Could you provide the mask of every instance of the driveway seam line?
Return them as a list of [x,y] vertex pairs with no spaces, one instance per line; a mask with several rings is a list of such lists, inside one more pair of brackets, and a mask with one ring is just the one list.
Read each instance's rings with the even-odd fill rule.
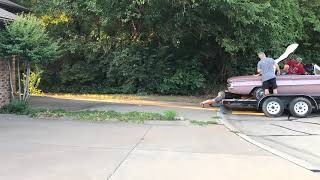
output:
[[[287,148],[292,150],[290,151],[294,151],[306,154],[306,155],[316,157],[318,159],[320,159],[320,156],[317,155],[312,153],[313,152],[304,151],[306,150],[296,148],[286,144],[282,143],[280,143],[270,138],[266,137],[267,138],[263,138],[263,139],[276,144],[279,146],[281,146]],[[295,157],[299,158],[296,156],[295,156]]]
[[299,137],[314,136],[320,136],[317,134],[308,135],[310,134],[293,135],[286,135],[282,134],[276,135],[258,135],[250,134],[246,134],[247,136],[254,137]]
[[307,124],[318,125],[320,125],[320,123],[309,122],[305,121],[295,120],[294,122]]
[[319,135],[317,134],[313,134],[302,131],[296,130],[283,126],[271,123],[270,125],[271,125],[285,129],[296,132],[301,133],[308,135]]
[[128,158],[136,148],[144,139],[150,130],[151,130],[152,126],[150,126],[146,131],[144,134],[139,140],[127,154],[121,161],[112,173],[108,175],[110,176],[107,177],[107,180],[110,180],[112,177],[118,170],[122,165]]
[[293,156],[289,154],[278,150],[259,142],[248,136],[247,135],[240,132],[228,121],[224,115],[220,115],[221,122],[225,125],[225,127],[231,131],[231,132],[235,132],[235,134],[248,142],[264,150],[281,158],[289,161],[299,166],[309,170],[312,171],[316,172],[320,170],[320,167],[318,167],[304,160]]

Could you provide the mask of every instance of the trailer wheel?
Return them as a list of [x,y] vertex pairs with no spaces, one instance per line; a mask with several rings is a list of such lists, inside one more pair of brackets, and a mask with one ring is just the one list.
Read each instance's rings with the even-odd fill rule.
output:
[[310,101],[306,98],[302,97],[298,97],[291,101],[290,105],[289,106],[290,114],[291,112],[292,116],[300,118],[304,118],[308,116],[312,113],[312,105]]
[[264,101],[262,105],[262,109],[265,115],[269,117],[278,117],[282,115],[284,111],[284,105],[282,101],[279,98],[275,97],[269,97]]

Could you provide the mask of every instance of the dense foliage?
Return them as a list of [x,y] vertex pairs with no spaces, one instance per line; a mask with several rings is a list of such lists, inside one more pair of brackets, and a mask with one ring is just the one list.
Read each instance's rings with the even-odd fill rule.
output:
[[60,59],[48,64],[44,70],[42,88],[46,91],[75,92],[110,93],[149,93],[172,94],[190,94],[203,93],[225,82],[227,77],[235,75],[254,74],[257,62],[256,51],[265,50],[271,57],[278,57],[290,43],[298,42],[300,47],[297,53],[304,58],[305,62],[320,62],[319,44],[320,20],[320,0],[314,0],[116,0],[23,0],[19,1],[32,9],[49,31],[52,38],[62,39],[64,54]]

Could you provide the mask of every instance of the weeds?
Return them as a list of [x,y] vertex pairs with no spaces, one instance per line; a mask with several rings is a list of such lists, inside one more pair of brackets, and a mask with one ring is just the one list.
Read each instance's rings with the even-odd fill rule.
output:
[[13,100],[13,101],[6,105],[0,109],[0,113],[5,114],[11,114],[26,115],[30,114],[31,110],[29,107],[28,103],[24,101]]
[[84,111],[69,112],[62,110],[39,110],[32,113],[32,117],[43,118],[52,118],[69,117],[74,119],[83,120],[103,121],[110,120],[115,120],[126,121],[126,122],[130,121],[143,122],[147,120],[173,120],[171,117],[169,118],[163,115],[158,113],[138,112],[134,112],[122,113],[114,111],[88,111],[90,110]]
[[217,121],[202,121],[193,120],[192,119],[191,124],[202,126],[211,125],[219,124],[218,123]]
[[163,114],[165,115],[163,115],[165,119],[170,120],[174,120],[177,115],[176,111],[171,110],[167,110],[166,112],[165,110]]
[[43,109],[30,109],[28,103],[19,101],[13,101],[7,105],[0,109],[0,113],[11,114],[25,115],[29,115],[34,118],[59,118],[68,117],[73,119],[84,120],[100,121],[113,120],[127,121],[143,122],[147,120],[175,120],[177,113],[174,111],[166,111],[162,114],[158,113],[144,112],[132,112],[124,113],[113,111],[93,111],[89,110],[83,111],[75,111],[71,112],[60,109],[55,110]]

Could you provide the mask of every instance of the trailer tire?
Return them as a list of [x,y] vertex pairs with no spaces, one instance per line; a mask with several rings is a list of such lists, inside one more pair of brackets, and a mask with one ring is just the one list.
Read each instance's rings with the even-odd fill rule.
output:
[[284,105],[282,101],[279,98],[275,97],[269,97],[263,102],[262,106],[262,110],[267,117],[278,117],[282,115],[284,111]]
[[291,115],[298,118],[304,118],[308,116],[312,113],[312,103],[307,98],[301,97],[300,97],[293,99],[290,103],[289,108]]

